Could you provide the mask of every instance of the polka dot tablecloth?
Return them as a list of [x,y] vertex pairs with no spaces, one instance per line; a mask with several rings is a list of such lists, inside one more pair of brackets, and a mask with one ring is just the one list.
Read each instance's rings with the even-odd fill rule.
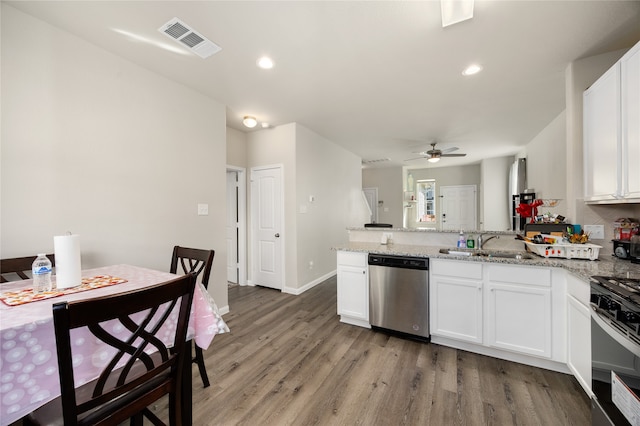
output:
[[[174,274],[126,265],[118,265],[83,271],[83,278],[98,275],[110,275],[125,278],[126,283],[12,307],[0,303],[0,425],[8,425],[60,395],[52,311],[52,305],[56,302],[86,299],[142,288],[175,278]],[[215,335],[230,331],[221,317],[213,300],[202,284],[198,284],[195,291],[189,326],[188,337],[193,338],[198,346],[207,349]],[[74,373],[78,385],[96,379],[101,369],[110,358],[114,350],[96,339],[88,332],[79,329],[72,331],[72,342],[74,353]],[[31,286],[31,280],[2,284],[1,291],[9,291]],[[114,321],[112,331],[117,334],[126,335],[127,331],[118,323]],[[170,329],[165,336],[171,336]]]

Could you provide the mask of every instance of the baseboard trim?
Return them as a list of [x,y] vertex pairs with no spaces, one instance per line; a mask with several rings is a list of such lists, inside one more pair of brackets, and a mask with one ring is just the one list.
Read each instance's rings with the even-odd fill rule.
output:
[[281,292],[295,295],[299,295],[319,284],[336,275],[338,270],[334,270],[298,288],[285,287]]

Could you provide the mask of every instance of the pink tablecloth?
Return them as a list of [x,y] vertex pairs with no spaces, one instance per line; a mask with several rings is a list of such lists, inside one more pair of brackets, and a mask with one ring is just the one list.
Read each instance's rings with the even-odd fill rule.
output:
[[[0,425],[8,425],[56,397],[60,394],[52,314],[52,305],[57,302],[86,299],[142,288],[175,278],[174,274],[126,265],[118,265],[83,271],[83,278],[99,275],[110,275],[126,279],[125,283],[12,307],[0,303]],[[194,339],[197,345],[206,349],[216,334],[229,330],[217,311],[217,307],[202,284],[196,287],[189,326],[188,337]],[[75,380],[80,384],[96,378],[103,364],[110,356],[110,350],[98,341],[89,340],[84,334],[73,335],[74,344],[80,349],[74,367]],[[0,291],[8,291],[31,286],[31,280],[2,284]]]

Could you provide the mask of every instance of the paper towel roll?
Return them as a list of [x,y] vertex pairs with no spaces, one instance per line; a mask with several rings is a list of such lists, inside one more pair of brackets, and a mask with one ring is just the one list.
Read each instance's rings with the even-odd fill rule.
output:
[[56,288],[60,289],[63,288],[75,287],[81,284],[81,266],[80,243],[78,235],[65,235],[61,236],[54,236],[55,267],[56,273]]

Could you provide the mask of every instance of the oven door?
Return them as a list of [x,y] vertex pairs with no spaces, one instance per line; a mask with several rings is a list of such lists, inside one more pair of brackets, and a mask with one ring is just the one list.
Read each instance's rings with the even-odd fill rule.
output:
[[592,425],[618,426],[623,425],[640,425],[640,346],[616,329],[615,322],[599,314],[599,309],[592,306],[591,334],[592,338],[592,388],[594,395],[592,401]]

